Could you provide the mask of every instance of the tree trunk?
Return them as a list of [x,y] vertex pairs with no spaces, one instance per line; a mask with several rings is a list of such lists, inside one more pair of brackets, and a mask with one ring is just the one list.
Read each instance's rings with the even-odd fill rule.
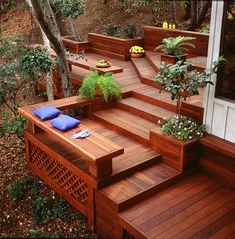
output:
[[190,24],[188,28],[188,30],[192,31],[195,30],[195,29],[197,25],[197,0],[191,0],[191,20]]
[[75,40],[80,42],[81,40],[81,38],[77,30],[76,26],[72,17],[70,16],[66,17],[68,18],[68,21],[72,32],[75,39]]
[[186,3],[185,14],[183,17],[183,20],[186,21],[191,18],[191,2],[189,1]]
[[197,23],[197,27],[200,27],[201,26],[203,22],[209,7],[211,3],[211,1],[207,0],[209,1],[205,1],[199,14]]
[[[51,72],[46,75],[46,85],[47,91],[46,89],[48,101],[53,100],[54,100],[53,87],[53,81],[52,72],[50,71]],[[42,34],[44,46],[47,51],[50,49],[50,42],[46,35],[42,29],[40,25],[39,26]],[[26,0],[27,3],[30,9],[31,14],[34,15],[34,11],[32,5],[31,0]]]
[[53,85],[53,80],[52,71],[50,71],[46,76],[46,89],[48,101],[50,101],[54,100]]
[[[40,25],[44,32],[47,36],[51,43],[57,55],[60,65],[61,74],[62,82],[62,88],[64,96],[64,97],[68,97],[71,96],[71,83],[69,77],[69,68],[65,55],[65,53],[63,45],[59,36],[60,36],[58,29],[58,27],[54,29],[51,28],[57,26],[55,19],[54,21],[52,14],[53,15],[52,11],[51,10],[50,18],[47,20],[51,21],[49,25],[47,21],[46,22],[46,18],[42,10],[42,8],[40,4],[40,1],[36,0],[31,0],[35,15]],[[43,3],[48,2],[45,4],[49,5],[49,4],[48,0],[44,1],[43,2]],[[47,9],[48,10],[52,8]]]
[[172,20],[175,24],[176,20],[176,2],[177,1],[173,0],[171,1],[170,2],[171,12],[172,18]]

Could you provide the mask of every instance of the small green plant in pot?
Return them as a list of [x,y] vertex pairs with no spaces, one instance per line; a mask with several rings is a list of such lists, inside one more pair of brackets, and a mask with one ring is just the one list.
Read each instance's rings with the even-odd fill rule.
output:
[[[156,76],[156,83],[161,85],[162,89],[171,93],[171,100],[177,100],[177,114],[175,117],[163,120],[158,122],[163,128],[163,133],[168,134],[180,139],[185,140],[190,139],[194,136],[202,136],[202,132],[204,131],[205,127],[197,124],[196,121],[189,117],[181,115],[181,109],[182,101],[185,100],[191,96],[199,94],[199,87],[204,86],[208,84],[213,84],[213,82],[209,80],[209,77],[216,73],[219,65],[225,61],[224,57],[219,57],[218,60],[214,61],[210,69],[205,69],[204,72],[199,72],[195,70],[190,70],[190,64],[180,61],[173,65],[170,64],[166,65],[165,63],[161,64],[160,70]],[[190,122],[188,126],[186,122]],[[193,124],[193,128],[189,127]]]
[[156,47],[155,50],[159,50],[163,51],[163,54],[161,56],[161,62],[165,62],[167,64],[174,64],[179,60],[184,60],[185,62],[186,58],[187,54],[186,54],[189,50],[189,48],[195,48],[195,45],[190,42],[194,40],[197,38],[190,37],[179,36],[175,37],[171,37],[163,39],[162,44]]
[[85,78],[78,92],[78,94],[92,100],[97,96],[102,96],[104,101],[107,103],[110,97],[117,100],[121,100],[121,91],[118,82],[113,79],[113,75],[110,73],[106,73],[102,75],[99,74],[98,71],[91,71],[89,75]]

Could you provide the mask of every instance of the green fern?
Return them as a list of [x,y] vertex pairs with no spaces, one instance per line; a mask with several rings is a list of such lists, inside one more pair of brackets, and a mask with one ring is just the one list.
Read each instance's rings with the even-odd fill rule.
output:
[[106,73],[103,75],[99,75],[98,71],[92,71],[84,80],[81,87],[80,88],[78,94],[83,96],[91,100],[93,100],[96,94],[97,87],[98,88],[100,88],[104,101],[107,102],[110,97],[112,97],[118,100],[122,99],[121,98],[121,92],[120,87],[117,81],[114,80],[112,74],[110,73]]
[[184,53],[188,52],[189,48],[195,48],[195,45],[189,41],[192,41],[196,39],[197,38],[191,37],[178,36],[176,37],[171,37],[163,39],[162,44],[155,48],[155,50],[162,50],[164,54],[168,55],[172,55],[178,57]]

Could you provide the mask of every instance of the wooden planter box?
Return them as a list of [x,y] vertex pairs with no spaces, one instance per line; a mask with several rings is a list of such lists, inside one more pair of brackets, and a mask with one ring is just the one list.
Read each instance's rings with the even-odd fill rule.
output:
[[180,36],[191,37],[195,37],[196,39],[193,43],[195,44],[196,48],[191,48],[188,53],[190,58],[190,56],[207,56],[208,42],[209,38],[209,34],[202,33],[189,31],[185,31],[177,29],[172,30],[168,29],[164,29],[159,27],[148,26],[144,26],[143,28],[144,38],[144,49],[147,50],[153,51],[158,45],[162,44],[162,40],[165,38],[172,37]]
[[90,42],[91,46],[92,52],[106,56],[109,56],[117,59],[124,60],[128,60],[130,59],[130,55],[129,50],[133,45],[143,46],[143,39],[124,39],[113,37],[108,36],[94,33],[89,33],[88,36],[88,41]]
[[90,50],[90,43],[88,41],[80,42],[70,39],[67,37],[62,37],[62,40],[63,44],[71,53],[78,54],[82,51],[85,50],[85,52],[89,52]]
[[165,62],[167,64],[176,64],[177,61],[181,60],[185,62],[186,60],[187,54],[181,55],[180,58],[175,56],[169,55],[161,54],[161,62]]
[[162,133],[160,128],[157,128],[151,131],[150,132],[150,141],[154,149],[159,151],[162,155],[162,161],[180,171],[183,171],[184,169],[192,164],[196,161],[199,160],[200,154],[200,148],[199,139],[194,139],[186,141],[177,140],[171,136],[165,135]]

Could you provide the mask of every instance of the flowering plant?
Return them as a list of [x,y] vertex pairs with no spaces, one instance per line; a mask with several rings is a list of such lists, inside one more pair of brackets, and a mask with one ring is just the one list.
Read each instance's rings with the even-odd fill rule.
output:
[[130,53],[139,54],[143,54],[145,52],[143,48],[144,47],[136,46],[132,46],[130,50],[129,51]]
[[205,125],[200,125],[192,118],[187,116],[179,115],[178,114],[167,118],[162,119],[164,120],[159,120],[158,123],[162,128],[162,132],[167,135],[170,135],[178,139],[183,140],[189,140],[193,138],[194,137],[202,137],[205,130]]

